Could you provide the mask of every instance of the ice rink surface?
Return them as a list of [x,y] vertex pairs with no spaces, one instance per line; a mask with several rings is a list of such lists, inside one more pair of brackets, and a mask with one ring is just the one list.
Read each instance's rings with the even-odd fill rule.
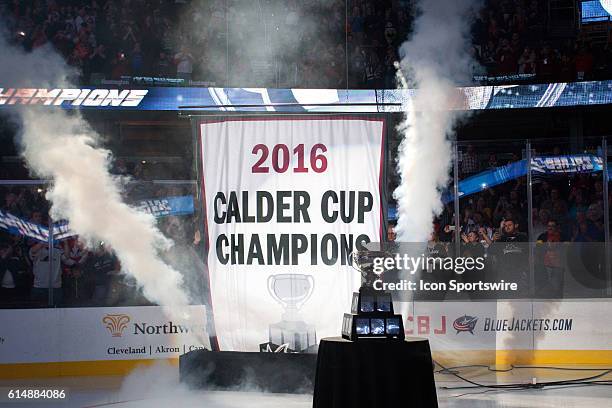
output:
[[[217,408],[311,408],[312,396],[308,394],[274,394],[252,389],[246,383],[241,391],[228,391],[189,390],[179,383],[177,366],[160,365],[137,370],[128,377],[71,377],[43,379],[1,380],[0,388],[12,387],[65,388],[69,396],[64,402],[34,402],[2,403],[0,407],[73,407],[154,408],[161,407],[184,408],[194,407]],[[469,385],[448,374],[437,374],[438,399],[440,408],[598,408],[612,407],[612,386],[599,385],[561,386],[539,389],[509,391],[478,388],[448,389],[444,387],[468,387]],[[500,373],[490,371],[485,368],[461,369],[461,375],[478,382],[487,384],[504,383],[530,383],[535,376],[537,382],[573,379],[597,374],[602,371],[566,371],[535,369],[523,369]],[[612,380],[612,375],[608,374],[599,380]]]

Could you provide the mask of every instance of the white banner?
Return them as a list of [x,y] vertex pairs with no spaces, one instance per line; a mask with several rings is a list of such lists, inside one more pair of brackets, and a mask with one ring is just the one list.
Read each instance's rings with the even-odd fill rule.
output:
[[357,246],[380,239],[382,228],[381,191],[384,127],[382,119],[317,117],[249,118],[228,119],[218,122],[204,122],[199,125],[209,249],[208,260],[212,305],[217,338],[221,350],[264,351],[282,346],[295,351],[305,351],[317,344],[321,337],[340,335],[343,313],[350,311],[351,293],[360,286],[360,275],[348,265],[346,257]]
[[180,322],[167,318],[166,308],[154,306],[143,307],[23,309],[0,310],[0,364],[17,363],[114,360],[156,359],[177,358],[182,354],[195,349],[204,347],[210,349],[206,327],[206,315],[204,306],[190,306],[182,315],[190,317]]

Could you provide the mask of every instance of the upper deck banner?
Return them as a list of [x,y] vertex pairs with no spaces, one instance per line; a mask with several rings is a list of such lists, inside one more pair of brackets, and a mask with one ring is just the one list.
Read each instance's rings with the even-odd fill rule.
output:
[[[44,106],[49,108],[72,109],[177,111],[250,112],[400,112],[408,109],[410,99],[416,91],[412,89],[377,89],[365,90],[343,89],[297,89],[251,88],[143,87],[137,88],[132,85],[117,85],[107,88],[19,88],[0,82],[0,110],[9,109],[15,105]],[[612,80],[568,83],[530,84],[483,86],[457,88],[455,96],[452,100],[452,109],[463,110],[518,109],[599,105],[612,103]]]
[[351,293],[360,286],[361,275],[349,266],[347,257],[353,250],[367,243],[380,240],[383,228],[382,171],[385,126],[381,119],[350,117],[300,117],[233,118],[198,123],[196,127],[201,150],[202,186],[206,216],[211,302],[218,345],[221,350],[248,351],[314,351],[321,337],[340,335],[343,313],[350,311]]

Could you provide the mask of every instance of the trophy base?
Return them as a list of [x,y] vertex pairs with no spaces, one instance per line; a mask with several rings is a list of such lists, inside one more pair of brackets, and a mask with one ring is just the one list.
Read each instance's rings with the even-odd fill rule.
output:
[[271,344],[281,347],[287,348],[294,352],[305,352],[317,344],[316,332],[313,326],[308,325],[302,321],[283,321],[270,325],[269,330],[269,339]]
[[367,286],[362,286],[359,291],[353,294],[351,309],[351,313],[344,313],[342,329],[342,337],[349,340],[354,341],[360,339],[370,339],[375,338],[396,339],[403,340],[405,337],[402,316],[394,313],[392,298],[390,294],[383,291],[379,291]]
[[355,341],[363,339],[391,339],[404,340],[405,336],[401,314],[377,313],[359,314],[345,313],[343,318],[342,333],[342,337],[348,340]]

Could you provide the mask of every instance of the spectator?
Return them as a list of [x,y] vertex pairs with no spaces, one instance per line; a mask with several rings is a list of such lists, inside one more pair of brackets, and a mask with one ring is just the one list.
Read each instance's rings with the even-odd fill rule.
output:
[[468,145],[466,152],[462,154],[461,161],[461,169],[462,177],[468,177],[472,175],[477,173],[480,169],[478,158],[473,145]]
[[92,253],[88,254],[87,259],[84,263],[82,268],[85,274],[87,274],[94,279],[94,288],[91,300],[96,305],[105,305],[109,302],[110,286],[113,275],[118,274],[120,270],[119,261],[108,246],[105,246],[104,243],[99,243]]
[[494,153],[490,153],[489,156],[487,167],[489,170],[493,170],[500,166],[499,165],[496,154]]
[[550,81],[554,78],[555,71],[557,68],[557,59],[555,53],[547,43],[541,51],[536,70],[538,73],[539,77],[546,81]]
[[384,67],[380,60],[380,59],[376,52],[373,50],[367,53],[365,64],[365,82],[368,87],[373,88],[379,88],[381,84],[381,80],[383,79]]
[[[512,218],[508,217],[501,222],[500,228],[501,232],[496,232],[494,235],[494,242],[505,242],[509,243],[522,242],[527,242],[527,236],[523,233],[519,231],[519,225]],[[512,254],[512,251],[507,252]]]
[[71,262],[64,264],[62,282],[64,299],[66,303],[70,302],[74,303],[79,301],[83,297],[85,289],[85,285],[82,278],[83,276],[82,265],[87,261],[88,253],[84,245],[77,237],[74,237],[63,241],[63,251]]
[[604,227],[602,220],[603,214],[603,210],[599,204],[591,204],[588,208],[586,216],[587,220],[587,231],[586,229],[587,236],[587,240],[593,242],[604,242],[605,238]]
[[171,62],[167,55],[164,51],[160,51],[159,55],[156,61],[154,68],[154,72],[163,77],[169,77],[172,75],[171,68]]
[[602,181],[598,180],[593,184],[594,190],[590,197],[590,201],[592,202],[596,202],[602,200],[603,200],[604,195],[603,194],[603,186]]
[[509,196],[509,202],[511,206],[511,207],[514,211],[518,211],[521,214],[525,213],[526,209],[526,204],[527,206],[526,200],[522,199],[519,194],[519,190],[514,189],[510,191]]
[[56,306],[62,303],[61,263],[70,264],[73,262],[66,257],[61,247],[55,247],[50,257],[48,245],[40,242],[33,245],[29,250],[29,254],[33,267],[34,280],[31,295],[32,300],[43,303],[47,302],[50,287],[52,288],[53,296],[52,304]]
[[135,29],[133,25],[129,23],[125,25],[125,32],[122,38],[122,46],[126,49],[132,49],[138,41],[135,33]]
[[588,49],[587,47],[583,45],[576,56],[575,61],[576,79],[580,81],[587,79],[590,79],[593,68],[594,60],[592,53]]
[[16,195],[14,192],[10,192],[5,195],[4,200],[4,204],[2,208],[4,212],[11,214],[15,216],[22,216],[23,214],[22,210],[19,205],[17,193]]
[[550,297],[558,297],[562,296],[564,276],[564,271],[561,258],[562,251],[560,246],[561,238],[561,231],[555,220],[548,221],[547,231],[539,235],[536,242],[539,244],[538,252],[542,259],[543,270],[539,270],[536,274],[536,286],[538,294]]
[[534,51],[529,47],[525,47],[522,54],[519,58],[518,63],[519,67],[518,68],[518,74],[535,74],[536,70],[536,55]]
[[[439,268],[437,262],[427,263],[425,270],[422,274],[422,279],[426,282],[437,284],[443,283],[447,284],[453,278],[454,272],[443,268]],[[438,224],[436,224],[427,245],[427,254],[428,258],[433,259],[447,258],[449,255],[448,246],[443,242],[441,242],[439,234],[440,229]],[[417,297],[418,297],[430,300],[442,300],[446,298],[447,290],[440,290],[436,291],[417,292]]]
[[562,212],[564,211],[567,212],[567,203],[561,197],[560,192],[558,188],[552,188],[550,192],[550,199],[546,200],[541,203],[541,207],[552,211],[555,204],[558,204],[558,210]]
[[555,220],[549,220],[547,224],[547,230],[541,233],[537,238],[537,242],[541,243],[550,242],[561,242],[561,235],[559,227]]
[[112,71],[111,75],[113,79],[121,79],[121,77],[127,75],[129,72],[129,66],[128,61],[124,52],[120,50],[115,57],[111,63]]
[[507,197],[504,195],[501,196],[493,213],[493,223],[497,225],[502,221],[506,213],[510,212],[513,208],[511,203],[509,202]]
[[501,278],[510,282],[516,282],[518,286],[517,292],[507,294],[512,297],[528,295],[529,291],[528,247],[525,243],[527,242],[527,236],[518,230],[519,226],[512,218],[505,218],[500,225],[500,231],[494,233],[493,238],[494,243],[491,247],[493,255],[495,259],[495,269]]
[[363,39],[364,25],[364,19],[361,13],[361,9],[359,6],[355,6],[352,11],[352,15],[350,19],[350,30],[353,35],[353,38],[360,43]]
[[396,224],[397,223],[389,222],[387,226],[387,242],[395,242],[396,238],[396,234],[395,230]]
[[174,61],[176,65],[177,73],[177,77],[180,78],[185,79],[186,81],[190,80],[192,75],[194,58],[185,45],[181,46],[181,51],[174,56]]
[[131,69],[132,75],[142,75],[144,68],[144,55],[142,51],[139,43],[135,43],[133,49],[131,53]]
[[78,13],[74,20],[74,26],[77,27],[81,27],[87,20],[87,12],[84,6],[82,6],[78,11]]
[[545,209],[540,209],[539,212],[535,208],[535,215],[533,221],[533,236],[538,237],[542,234],[548,232],[548,224],[551,219],[551,214],[549,210]]
[[397,32],[392,23],[393,22],[387,22],[385,27],[384,34],[385,39],[388,47],[393,47],[394,49],[397,45],[395,41],[397,37]]
[[13,247],[10,242],[4,241],[0,243],[0,302],[5,303],[10,303],[20,298],[21,293],[28,284],[25,266],[18,257],[13,254]]
[[593,240],[589,233],[588,222],[587,224],[585,216],[583,220],[582,217],[577,217],[579,218],[576,225],[572,239],[572,242],[592,242]]
[[480,236],[479,236],[482,231],[478,230],[472,230],[467,233],[461,233],[462,243],[462,256],[471,258],[484,257],[485,253],[485,249],[480,240]]
[[[462,257],[475,260],[478,258],[485,260],[485,248],[481,241],[481,234],[486,234],[483,227],[481,230],[472,230],[467,233],[463,233],[461,236],[462,240],[461,253]],[[485,280],[485,269],[480,270],[476,269],[467,271],[461,275],[461,280],[464,282],[476,282]]]
[[583,190],[576,190],[573,195],[574,196],[570,195],[569,200],[573,202],[569,210],[569,214],[570,219],[576,219],[577,212],[584,212],[588,209],[588,205],[585,202],[583,196]]
[[517,72],[517,56],[510,44],[510,42],[506,39],[503,38],[497,51],[497,55],[496,59],[498,68],[498,73],[502,75],[512,74]]
[[101,74],[107,71],[109,64],[106,51],[106,46],[103,44],[99,44],[89,56],[88,70],[90,74],[93,73],[99,73]]

